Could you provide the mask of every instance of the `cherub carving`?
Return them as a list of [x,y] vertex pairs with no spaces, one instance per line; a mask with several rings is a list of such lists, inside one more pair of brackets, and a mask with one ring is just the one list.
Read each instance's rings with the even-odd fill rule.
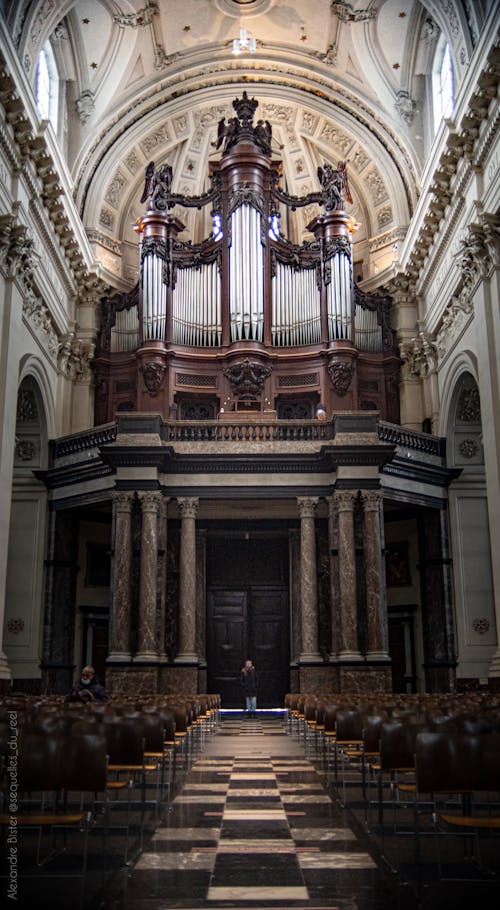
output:
[[323,167],[319,166],[317,170],[318,177],[321,185],[326,210],[331,210],[342,209],[346,201],[352,204],[353,201],[350,193],[347,176],[346,162],[339,161],[336,170],[327,162]]
[[150,207],[162,210],[167,209],[167,199],[171,192],[172,180],[173,176],[172,167],[168,164],[162,164],[157,170],[152,160],[147,166],[145,170],[145,183],[143,193],[140,202],[143,203],[150,197]]

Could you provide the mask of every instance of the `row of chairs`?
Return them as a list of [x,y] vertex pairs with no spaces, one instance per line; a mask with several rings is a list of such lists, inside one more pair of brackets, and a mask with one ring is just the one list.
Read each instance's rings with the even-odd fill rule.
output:
[[[487,874],[482,855],[484,844],[500,833],[500,701],[498,696],[479,693],[465,696],[429,695],[408,698],[389,694],[363,696],[348,694],[321,696],[289,694],[285,699],[289,732],[302,738],[306,749],[316,757],[344,806],[359,814],[368,833],[376,839],[384,858],[393,871],[398,872],[405,861],[421,881],[424,855],[429,864],[429,875],[437,872],[440,882],[450,877],[450,865],[443,862],[443,856],[457,854],[450,847],[449,840],[456,849],[457,838],[464,846],[459,865],[466,859],[468,874],[477,873],[480,880],[492,872],[497,878],[500,874],[499,858]],[[433,851],[423,850],[430,834]]]
[[[56,698],[43,699],[28,697],[21,703],[16,698],[15,709],[7,698],[0,702],[0,744],[2,778],[0,816],[2,835],[22,844],[23,864],[23,881],[29,877],[26,862],[30,842],[34,861],[31,871],[36,878],[45,867],[57,877],[75,873],[73,858],[79,856],[80,908],[84,905],[88,874],[89,844],[97,845],[92,855],[102,878],[108,870],[130,863],[142,850],[146,830],[154,831],[169,803],[177,774],[188,770],[194,752],[204,749],[206,736],[217,728],[220,698],[215,696],[164,698],[160,696],[141,699],[115,698],[101,705],[73,705]],[[61,853],[71,854],[72,862],[61,863]],[[35,841],[27,842],[28,831],[34,833]]]

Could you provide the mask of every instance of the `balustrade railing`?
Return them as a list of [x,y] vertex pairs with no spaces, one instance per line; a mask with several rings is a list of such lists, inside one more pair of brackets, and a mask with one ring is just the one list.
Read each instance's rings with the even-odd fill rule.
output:
[[[274,441],[278,442],[331,441],[335,434],[335,421],[301,420],[280,420],[272,418],[246,418],[240,414],[232,418],[226,413],[223,420],[166,420],[162,426],[162,438],[168,443],[203,442],[261,442]],[[117,438],[117,423],[109,423],[52,441],[52,455],[54,460],[95,450],[96,454],[100,447],[114,443]],[[431,435],[405,429],[397,425],[379,421],[378,426],[379,441],[422,454],[445,458],[445,440]]]

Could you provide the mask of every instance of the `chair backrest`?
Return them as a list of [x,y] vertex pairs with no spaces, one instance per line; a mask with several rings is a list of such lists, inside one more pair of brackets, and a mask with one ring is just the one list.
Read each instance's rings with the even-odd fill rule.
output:
[[102,721],[102,725],[106,740],[106,746],[110,764],[118,764],[139,765],[143,764],[144,748],[144,741],[142,723],[137,717],[115,716],[109,717],[105,716]]
[[428,727],[423,723],[415,723],[406,718],[402,720],[396,720],[382,723],[380,730],[380,762],[382,770],[387,771],[415,767],[416,736]]
[[352,742],[358,740],[362,740],[363,736],[363,714],[358,708],[344,708],[337,711],[336,718],[336,738],[337,742]]
[[51,735],[36,729],[26,726],[20,733],[18,741],[18,776],[20,791],[24,793],[43,791],[56,791],[63,788],[64,782],[62,770],[63,764],[63,755],[61,747],[61,737],[57,735]]
[[84,732],[73,729],[63,740],[63,747],[64,787],[68,790],[87,791],[94,793],[105,791],[107,782],[107,743],[101,725],[94,724],[94,729],[90,732]]

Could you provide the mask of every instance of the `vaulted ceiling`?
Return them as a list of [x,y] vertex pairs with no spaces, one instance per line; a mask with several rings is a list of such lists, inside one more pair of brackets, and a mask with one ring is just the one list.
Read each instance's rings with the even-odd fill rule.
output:
[[[318,188],[316,168],[325,161],[347,160],[354,205],[350,210],[360,225],[355,242],[361,246],[404,233],[419,195],[419,182],[430,142],[425,82],[438,36],[443,33],[453,46],[458,76],[471,52],[470,28],[449,0],[352,0],[163,0],[19,0],[10,3],[9,22],[23,66],[33,84],[38,54],[49,38],[67,91],[67,118],[63,137],[76,200],[85,227],[96,244],[96,254],[111,273],[128,283],[136,278],[136,239],[132,226],[144,207],[139,205],[146,163],[168,161],[174,170],[174,190],[195,195],[207,187],[208,159],[220,156],[213,146],[219,118],[233,116],[232,102],[244,89],[259,102],[258,116],[270,121],[273,131],[273,155],[282,159],[287,190],[297,196]],[[198,241],[209,232],[205,213],[182,210],[187,235]],[[233,56],[232,45],[243,27],[256,42],[256,51]],[[312,212],[301,210],[290,229],[294,240],[301,240]]]

